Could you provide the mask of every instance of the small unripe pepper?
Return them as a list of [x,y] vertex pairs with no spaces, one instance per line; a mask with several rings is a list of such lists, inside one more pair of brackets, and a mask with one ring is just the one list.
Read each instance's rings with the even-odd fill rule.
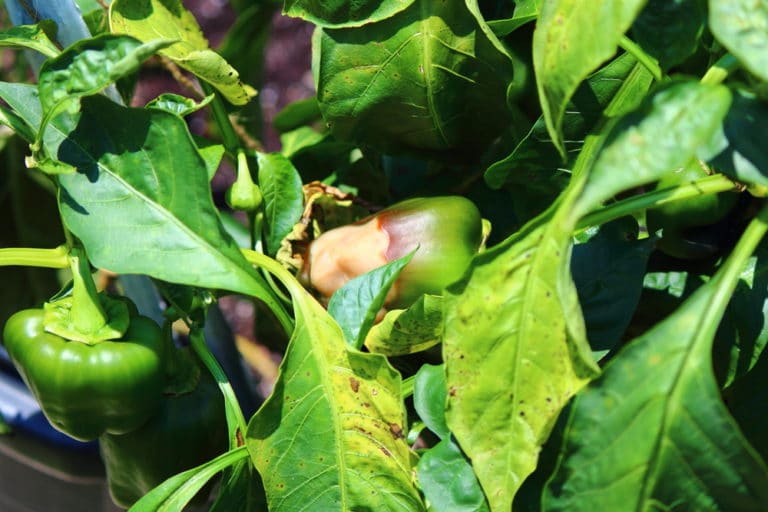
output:
[[[649,232],[653,233],[661,229],[663,234],[656,244],[661,251],[673,257],[684,259],[697,259],[710,257],[717,252],[716,236],[709,227],[726,217],[738,201],[740,194],[733,192],[723,192],[715,194],[708,194],[669,203],[647,210],[647,224]],[[695,163],[677,172],[667,174],[656,184],[655,191],[687,184],[708,176],[707,172]]]
[[477,207],[468,199],[458,196],[443,196],[411,199],[396,204],[356,223],[327,231],[309,245],[300,277],[304,284],[313,287],[326,298],[351,279],[401,257],[417,249],[413,258],[403,270],[387,297],[385,308],[405,308],[423,294],[439,294],[446,287],[460,278],[483,244],[483,222]]

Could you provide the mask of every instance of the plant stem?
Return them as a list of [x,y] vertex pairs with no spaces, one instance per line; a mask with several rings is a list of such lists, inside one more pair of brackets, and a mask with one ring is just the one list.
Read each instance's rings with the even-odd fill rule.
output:
[[26,248],[6,248],[0,249],[0,266],[24,266],[50,268],[59,269],[68,268],[70,264],[68,257],[68,250],[66,246],[60,246],[52,249]]
[[732,54],[726,53],[712,66],[709,69],[701,79],[701,84],[708,84],[712,85],[721,83],[732,72],[739,67],[739,62]]
[[252,264],[269,272],[277,278],[287,289],[292,296],[306,292],[299,282],[275,260],[261,253],[252,250],[244,249],[240,249],[246,260]]
[[219,93],[215,91],[213,87],[202,80],[200,83],[206,95],[214,95],[211,105],[213,116],[220,131],[225,148],[232,156],[237,155],[240,144],[239,139],[231,122],[223,101]]
[[736,184],[724,175],[717,174],[687,184],[654,191],[635,196],[619,201],[583,217],[577,224],[577,229],[583,229],[591,226],[600,225],[651,207],[655,207],[672,202],[688,199],[700,195],[712,194],[736,189]]
[[108,319],[99,299],[98,291],[91,275],[90,266],[87,258],[82,250],[73,248],[70,252],[70,266],[72,273],[73,282],[71,315],[73,324],[76,330],[85,334],[95,333],[108,323]]
[[238,440],[240,436],[244,436],[247,429],[247,424],[233,389],[229,380],[222,368],[210,351],[205,341],[202,329],[198,326],[193,326],[190,332],[190,343],[197,355],[216,380],[221,391],[224,396],[228,428],[230,433],[230,447],[234,448],[238,446]]
[[414,390],[415,378],[415,374],[409,377],[402,380],[401,389],[401,395],[402,399],[406,399],[413,395]]
[[650,56],[638,45],[633,41],[624,35],[619,42],[619,46],[638,60],[652,75],[655,81],[662,81],[664,77],[663,72],[657,60]]

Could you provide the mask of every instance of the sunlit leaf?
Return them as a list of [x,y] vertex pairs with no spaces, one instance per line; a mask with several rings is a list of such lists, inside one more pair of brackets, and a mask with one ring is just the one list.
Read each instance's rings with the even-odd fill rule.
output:
[[365,24],[377,22],[390,17],[406,8],[414,2],[413,0],[285,0],[283,13],[289,16],[299,17],[311,22],[317,26],[338,28],[345,27],[357,27]]
[[465,277],[458,283],[448,288],[445,297],[444,355],[449,393],[447,415],[448,425],[472,463],[493,511],[508,511],[515,493],[525,479],[536,467],[538,454],[563,406],[597,372],[587,343],[575,289],[568,272],[570,249],[570,230],[565,220],[570,214],[567,208],[557,212],[547,211],[503,243],[477,256]]
[[442,439],[450,437],[450,431],[446,423],[445,414],[448,393],[444,365],[434,365],[424,364],[415,375],[413,393],[414,407],[417,413],[426,426],[435,434]]
[[405,412],[400,393],[400,377],[383,356],[363,353],[349,348],[338,325],[316,301],[305,293],[294,295],[296,327],[281,366],[281,371],[272,394],[249,423],[247,445],[253,461],[263,479],[271,512],[294,512],[298,510],[369,510],[397,512],[422,511],[424,507],[412,482],[411,455],[405,439]]
[[163,93],[146,104],[146,108],[153,108],[176,114],[183,117],[199,110],[208,105],[214,99],[213,95],[206,96],[202,101],[198,102],[190,98],[170,93]]
[[363,342],[377,315],[384,304],[386,297],[395,281],[418,249],[407,255],[350,280],[333,294],[328,305],[329,314],[338,322],[342,329],[345,338],[350,345],[358,349],[362,347]]
[[[617,0],[609,2],[596,2],[592,0],[552,0],[543,2],[533,40],[533,58],[539,95],[547,128],[555,145],[564,157],[565,153],[562,125],[566,107],[581,81],[615,53],[620,39],[630,26],[646,0]],[[590,27],[588,38],[583,35],[584,27]]]
[[710,86],[691,81],[687,82],[674,82],[659,90],[644,102],[639,109],[619,120],[607,136],[603,148],[594,164],[576,209],[579,216],[622,191],[658,180],[665,174],[685,166],[695,157],[706,159],[712,150],[708,145],[719,128],[731,102],[731,94],[725,86]]
[[0,47],[19,48],[26,48],[37,51],[49,58],[57,56],[60,52],[56,46],[51,40],[48,35],[56,30],[55,26],[49,20],[45,20],[33,25],[25,25],[17,26],[1,31],[0,32]]
[[406,310],[396,310],[388,311],[382,320],[371,328],[365,339],[365,344],[369,351],[390,356],[410,354],[425,350],[439,343],[442,339],[443,302],[441,296],[429,295],[424,295]]
[[280,247],[283,238],[289,234],[295,225],[301,218],[304,207],[304,197],[301,178],[291,162],[286,157],[279,153],[268,153],[257,152],[258,172],[258,181],[264,200],[267,254],[275,255]]
[[95,265],[118,272],[145,274],[167,281],[215,289],[220,288],[252,295],[274,305],[269,287],[242,257],[237,246],[225,232],[212,201],[206,167],[182,119],[162,111],[124,108],[100,96],[84,98],[82,113],[76,125],[65,129],[54,126],[47,141],[58,158],[77,168],[79,172],[61,177],[60,205],[62,216],[67,226],[85,245],[90,259]]
[[765,1],[743,0],[709,0],[709,25],[712,32],[719,42],[738,58],[741,63],[751,72],[763,80],[768,80],[768,5]]
[[255,94],[255,90],[241,82],[237,71],[233,68],[219,55],[208,47],[208,43],[192,13],[187,10],[179,0],[113,0],[110,10],[110,27],[113,32],[127,34],[143,41],[155,40],[159,38],[179,41],[159,53],[218,89],[225,98],[234,105],[245,105]]
[[485,497],[469,462],[455,442],[449,436],[421,455],[417,468],[419,480],[425,496],[429,501],[433,510],[438,511],[465,512],[485,512],[489,510]]

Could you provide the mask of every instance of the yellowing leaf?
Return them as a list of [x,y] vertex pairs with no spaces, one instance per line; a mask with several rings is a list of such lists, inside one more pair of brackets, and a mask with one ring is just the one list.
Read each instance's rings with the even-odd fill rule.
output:
[[161,39],[170,39],[179,41],[159,53],[213,86],[230,102],[235,105],[245,105],[256,93],[253,88],[241,82],[237,71],[219,55],[210,49],[208,43],[192,13],[185,9],[179,0],[115,0],[110,7],[110,28],[113,33],[122,33],[130,35],[142,41]]

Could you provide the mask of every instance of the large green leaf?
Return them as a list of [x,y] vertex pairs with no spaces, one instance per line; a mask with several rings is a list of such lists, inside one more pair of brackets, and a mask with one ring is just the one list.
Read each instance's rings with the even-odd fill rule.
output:
[[[646,0],[617,0],[609,2],[596,2],[592,0],[551,0],[543,3],[533,39],[533,58],[539,95],[547,128],[555,145],[563,156],[565,155],[562,127],[566,106],[582,80],[615,53],[620,39],[632,23]],[[585,27],[589,27],[589,36],[584,35]]]
[[731,94],[725,86],[717,85],[712,86],[690,81],[672,83],[659,90],[636,111],[619,120],[609,133],[589,175],[588,181],[576,206],[575,216],[579,217],[622,191],[658,180],[664,174],[683,167],[696,157],[705,159],[711,155],[710,141],[719,129],[731,103]]
[[470,458],[493,511],[508,511],[515,493],[525,478],[536,468],[538,453],[563,405],[597,372],[585,336],[583,323],[574,287],[569,274],[571,217],[568,204],[554,212],[550,209],[502,244],[476,257],[466,276],[458,283],[448,288],[445,297],[444,355],[449,393],[447,416],[448,424],[463,450]]
[[768,469],[743,436],[722,403],[711,365],[711,351],[714,334],[738,278],[746,249],[738,247],[733,253],[740,256],[728,261],[718,275],[689,298],[680,309],[649,331],[632,342],[611,361],[602,375],[577,396],[571,410],[557,467],[542,496],[543,511],[642,510],[668,510],[672,509],[740,511],[763,510],[768,502]]
[[247,444],[253,460],[263,479],[271,512],[294,512],[300,510],[367,510],[399,512],[420,511],[424,508],[412,481],[411,453],[405,439],[406,419],[401,394],[401,378],[383,356],[363,353],[349,348],[339,327],[319,304],[295,283],[292,290],[296,315],[296,327],[281,366],[281,370],[272,395],[249,422]]
[[[616,113],[622,113],[634,109],[646,94],[652,82],[652,75],[629,54],[624,54],[591,76],[579,86],[570,101],[563,118],[562,125],[567,161],[573,160],[582,146],[586,135],[599,123],[606,108],[617,96],[621,90],[622,104]],[[551,176],[562,166],[562,158],[554,146],[548,133],[544,117],[540,117],[523,140],[516,146],[512,153],[503,159],[494,163],[487,169],[484,177],[487,184],[493,188],[498,188],[507,183],[524,185],[527,189],[542,182],[546,185]]]
[[145,274],[167,281],[214,289],[219,288],[255,296],[275,307],[275,302],[264,279],[251,269],[221,224],[211,197],[206,167],[182,119],[164,111],[124,108],[101,96],[93,96],[83,99],[82,111],[76,126],[63,132],[52,129],[47,143],[53,144],[51,152],[64,162],[77,168],[78,172],[60,177],[60,207],[62,216],[68,228],[85,244],[89,257],[95,265],[121,273]]
[[235,105],[245,105],[255,94],[255,90],[240,81],[238,72],[219,55],[208,47],[208,43],[192,13],[185,9],[180,0],[113,0],[110,10],[110,25],[112,32],[128,34],[142,41],[150,41],[160,38],[179,42],[159,52],[177,64],[212,85],[230,102]]
[[715,37],[751,72],[763,80],[768,80],[768,5],[765,1],[747,0],[709,0],[709,22],[710,28]]
[[285,0],[283,13],[289,16],[302,18],[318,26],[334,28],[349,27],[357,27],[367,24],[377,22],[390,17],[411,5],[415,0]]
[[657,59],[662,68],[667,69],[682,62],[697,50],[707,19],[707,0],[648,0],[647,4],[632,26],[631,34],[646,52]]
[[499,51],[483,30],[477,20],[462,2],[434,2],[430,0],[416,0],[412,6],[393,17],[361,29],[323,29],[316,34],[314,68],[321,111],[333,134],[341,139],[368,145],[389,152],[437,153],[446,151],[465,159],[473,157],[475,151],[487,145],[509,121],[509,115],[505,108],[506,88],[512,77],[512,65],[507,55]]

